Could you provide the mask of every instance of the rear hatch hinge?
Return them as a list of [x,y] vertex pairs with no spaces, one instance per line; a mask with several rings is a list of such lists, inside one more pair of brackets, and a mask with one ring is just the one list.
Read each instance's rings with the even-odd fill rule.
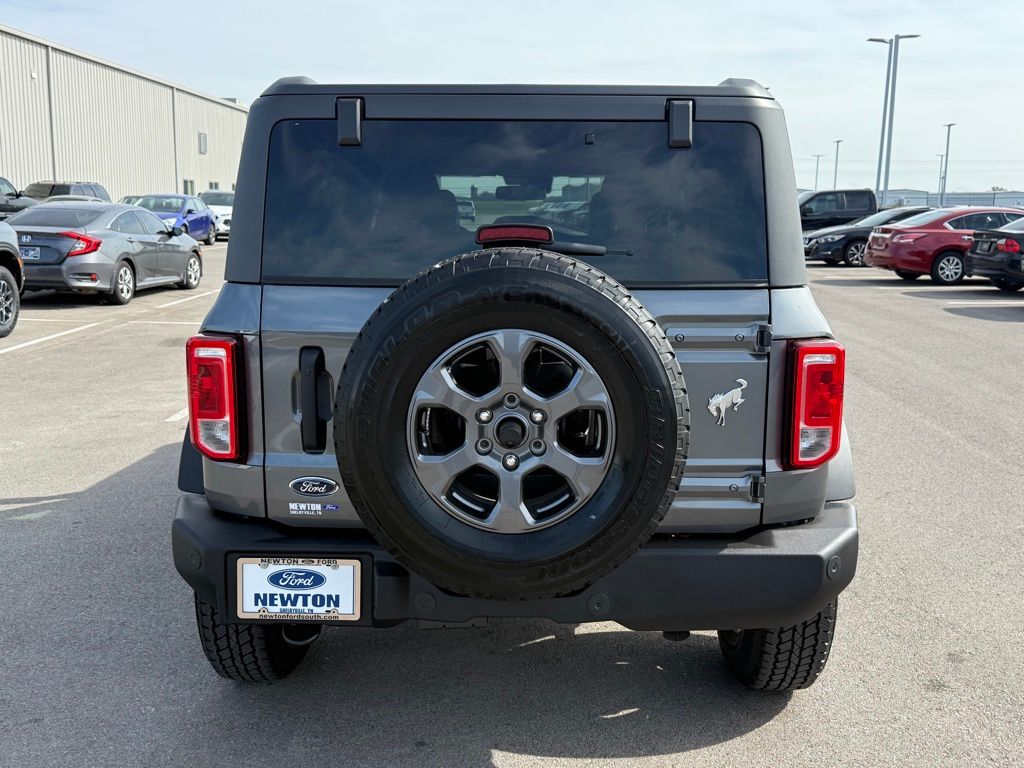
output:
[[755,337],[753,343],[752,352],[764,354],[770,351],[773,336],[772,331],[772,326],[769,324],[759,324],[756,329]]
[[766,480],[764,476],[753,476],[749,484],[750,501],[758,503],[763,503],[765,498],[765,488]]

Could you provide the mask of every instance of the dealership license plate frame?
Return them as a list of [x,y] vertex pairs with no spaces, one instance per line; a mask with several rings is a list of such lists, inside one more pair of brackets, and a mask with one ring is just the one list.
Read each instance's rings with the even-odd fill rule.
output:
[[37,261],[41,259],[41,248],[37,246],[20,246],[19,249],[20,254],[23,261]]
[[[361,559],[349,557],[293,556],[282,557],[266,556],[238,557],[235,562],[236,600],[236,616],[243,620],[304,622],[309,621],[329,623],[344,622],[359,622],[362,618],[362,571],[364,564]],[[309,613],[295,613],[273,612],[265,608],[256,611],[246,610],[246,592],[245,565],[256,565],[260,572],[270,573],[274,570],[291,568],[316,570],[321,569],[351,569],[351,613],[333,610]],[[325,594],[316,589],[294,591],[299,594]]]

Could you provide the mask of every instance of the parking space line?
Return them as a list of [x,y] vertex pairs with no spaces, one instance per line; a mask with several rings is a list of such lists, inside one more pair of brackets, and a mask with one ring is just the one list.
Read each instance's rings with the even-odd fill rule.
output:
[[76,323],[81,322],[82,318],[60,319],[62,318],[47,318],[27,317],[23,314],[19,316],[19,322],[38,322],[61,323]]
[[164,422],[174,422],[182,420],[188,416],[188,407],[186,406],[177,412],[168,417],[164,419]]
[[153,309],[162,309],[174,306],[183,303],[195,300],[207,296],[218,293],[220,289],[206,292],[158,305]]
[[0,349],[0,355],[6,354],[15,351],[64,336],[86,330],[101,325],[104,321],[99,321],[59,332],[35,339],[21,343],[5,349]]

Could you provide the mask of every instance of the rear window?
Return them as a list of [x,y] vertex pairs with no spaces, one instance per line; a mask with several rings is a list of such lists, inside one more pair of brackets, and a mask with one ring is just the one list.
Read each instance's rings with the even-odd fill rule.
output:
[[97,218],[102,212],[94,208],[87,209],[64,207],[60,207],[55,204],[46,204],[26,209],[8,218],[7,222],[13,226],[34,226],[78,228],[86,225]]
[[151,196],[140,197],[135,204],[139,206],[158,213],[178,213],[183,207],[185,200],[184,198],[175,196]]
[[233,206],[234,197],[234,193],[230,192],[208,191],[200,194],[199,196],[207,205],[226,206]]
[[[338,147],[334,120],[300,120],[277,123],[271,135],[264,220],[263,279],[269,282],[300,282],[397,284],[443,259],[478,247],[474,239],[477,226],[495,223],[535,223],[552,227],[556,240],[601,245],[609,249],[604,256],[580,257],[630,285],[764,282],[767,278],[767,250],[761,146],[758,131],[750,124],[697,122],[691,150],[669,150],[665,122],[467,121],[365,121],[360,147]],[[460,200],[473,202],[476,220],[459,214]]]
[[952,211],[948,209],[937,209],[928,211],[903,219],[898,222],[898,226],[903,227],[909,227],[926,225],[941,219],[950,215]]
[[65,184],[32,183],[24,191],[26,196],[37,199],[42,199],[53,195],[70,194],[70,186]]

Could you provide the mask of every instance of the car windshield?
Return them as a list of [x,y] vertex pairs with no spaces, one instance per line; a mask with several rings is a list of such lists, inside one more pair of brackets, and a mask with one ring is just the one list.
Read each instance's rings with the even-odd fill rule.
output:
[[1024,232],[1024,215],[1007,224],[1000,228],[1001,231],[1014,232]]
[[200,194],[200,198],[208,205],[223,206],[233,206],[234,192],[208,191]]
[[[851,226],[868,226],[872,227],[882,225],[895,220],[908,220],[911,218],[903,209],[896,208],[878,212],[851,223]],[[915,216],[922,212],[918,212]]]
[[13,226],[32,226],[77,228],[85,226],[97,218],[103,213],[103,209],[91,208],[71,207],[49,204],[42,204],[24,210],[8,218],[7,222]]
[[135,204],[152,211],[159,213],[177,213],[182,209],[184,202],[183,198],[175,196],[158,196],[153,195],[141,197]]
[[950,215],[955,212],[949,209],[935,209],[912,216],[893,223],[901,227],[910,227],[926,225],[932,223]]
[[[270,282],[322,280],[339,284],[396,284],[445,258],[476,249],[476,228],[492,224],[533,224],[552,227],[556,242],[590,247],[590,251],[567,250],[630,285],[761,282],[767,280],[767,248],[762,153],[759,132],[748,123],[695,122],[692,148],[676,151],[667,147],[665,122],[484,121],[396,120],[366,122],[360,148],[339,147],[334,120],[287,120],[273,127],[269,153],[264,223],[263,276]],[[458,215],[458,198],[474,202],[475,221]]]

